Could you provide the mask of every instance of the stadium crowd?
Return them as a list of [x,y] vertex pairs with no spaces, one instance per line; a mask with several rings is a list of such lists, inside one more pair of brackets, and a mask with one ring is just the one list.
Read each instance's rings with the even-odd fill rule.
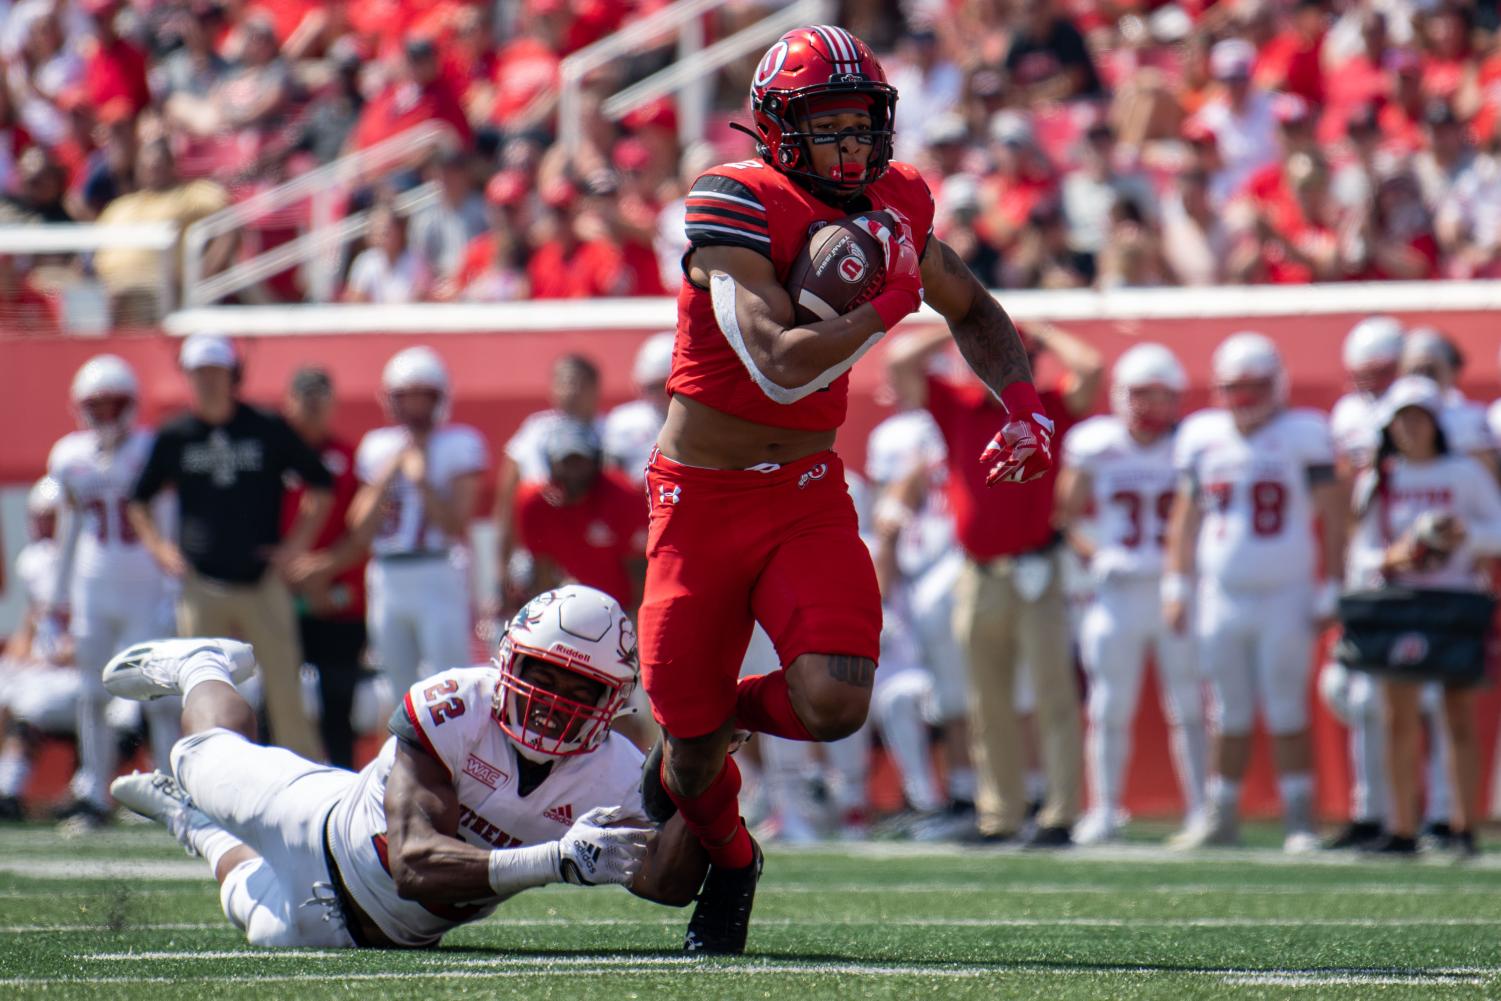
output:
[[[1062,376],[1040,394],[1061,431],[1060,465],[1036,484],[994,490],[964,461],[993,424],[992,402],[973,384],[953,381],[942,332],[898,334],[885,356],[893,411],[871,434],[864,473],[847,473],[882,590],[885,624],[870,724],[825,748],[762,735],[739,752],[753,792],[746,813],[762,836],[798,841],[828,836],[974,840],[1051,847],[1112,841],[1125,829],[1124,784],[1147,651],[1155,659],[1185,813],[1175,847],[1235,843],[1252,722],[1259,715],[1271,735],[1290,851],[1316,848],[1307,684],[1318,633],[1332,622],[1337,594],[1406,586],[1485,594],[1489,559],[1501,553],[1501,400],[1487,409],[1454,387],[1464,360],[1443,333],[1370,316],[1348,333],[1343,354],[1351,391],[1327,414],[1287,406],[1287,376],[1274,346],[1258,334],[1235,334],[1214,353],[1215,410],[1184,413],[1185,370],[1165,347],[1138,344],[1107,372],[1097,351],[1057,326],[1033,324],[1027,338],[1034,358],[1050,353]],[[30,608],[0,663],[0,817],[15,819],[40,737],[73,736],[79,755],[64,822],[85,829],[109,822],[108,786],[128,738],[144,733],[159,763],[177,736],[173,700],[147,704],[145,715],[102,691],[97,672],[113,652],[159,634],[227,633],[255,639],[262,666],[250,696],[265,706],[273,740],[349,768],[396,694],[448,665],[489,658],[508,618],[536,592],[572,581],[600,588],[632,613],[640,604],[648,535],[641,476],[664,416],[673,334],[645,339],[632,372],[639,397],[601,414],[598,368],[583,355],[556,359],[548,408],[521,423],[492,463],[485,434],[449,420],[450,380],[440,351],[407,347],[387,362],[381,383],[390,424],[349,443],[332,436],[333,378],[313,365],[292,375],[279,414],[240,400],[241,359],[233,342],[211,334],[188,338],[179,355],[192,406],[154,431],[136,426],[136,376],[119,357],[99,355],[80,368],[69,394],[79,429],[59,441],[29,500],[31,537],[14,570]],[[1478,655],[1444,686],[1324,665],[1319,695],[1351,732],[1352,823],[1329,844],[1410,854],[1421,830],[1473,852],[1482,756],[1473,700]],[[494,481],[499,574],[493,594],[476,594],[471,535],[483,487]],[[870,796],[874,740],[896,766],[904,809],[876,815]],[[777,670],[775,650],[759,629],[743,666],[747,675]],[[646,715],[622,716],[616,726],[645,747],[656,737]],[[1253,466],[1237,456],[1252,441],[1262,456]]]
[[[1113,287],[1497,276],[1501,263],[1501,37],[1495,4],[1426,0],[1269,0],[1128,4],[1054,0],[847,0],[839,20],[878,48],[900,93],[896,157],[919,164],[938,197],[938,232],[993,287]],[[368,235],[343,264],[338,296],[357,302],[470,301],[664,294],[677,287],[685,187],[704,166],[751,153],[729,122],[743,116],[744,64],[726,69],[703,137],[683,146],[673,101],[650,102],[611,122],[600,110],[604,98],[672,60],[670,40],[612,63],[585,80],[577,150],[556,144],[559,59],[664,5],[656,0],[376,3],[210,0],[2,0],[0,15],[0,221],[192,222],[315,167],[431,120],[447,126],[452,141],[389,181],[342,191],[344,210],[375,208]],[[81,259],[0,257],[0,325],[28,332],[56,327],[60,299],[87,274],[104,290],[115,325],[152,324],[164,306],[155,252],[112,247]],[[307,202],[283,206],[208,244],[203,273],[288,242],[313,224]],[[301,302],[310,292],[294,267],[235,294],[240,302]],[[765,4],[727,3],[706,18],[711,40],[756,20]],[[394,196],[428,179],[440,194],[407,217],[392,211]]]

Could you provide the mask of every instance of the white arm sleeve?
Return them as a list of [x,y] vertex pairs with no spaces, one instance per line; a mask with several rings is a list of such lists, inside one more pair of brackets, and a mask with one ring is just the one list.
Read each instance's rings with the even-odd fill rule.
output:
[[738,287],[732,277],[719,271],[710,275],[711,295],[717,324],[752,379],[768,398],[779,404],[789,405],[829,386],[884,336],[884,329],[875,333],[862,344],[848,357],[828,369],[803,386],[790,388],[780,386],[759,370],[750,354],[738,322],[736,303]]

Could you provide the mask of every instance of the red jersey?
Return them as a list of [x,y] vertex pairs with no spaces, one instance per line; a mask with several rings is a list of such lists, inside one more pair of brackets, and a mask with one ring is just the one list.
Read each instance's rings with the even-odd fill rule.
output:
[[1043,390],[1038,393],[1048,416],[1054,421],[1053,454],[1056,460],[1044,475],[1032,481],[991,488],[984,482],[990,468],[979,461],[979,456],[1007,419],[1005,409],[986,387],[972,380],[959,384],[929,375],[926,407],[933,417],[948,448],[948,493],[958,539],[968,556],[980,561],[1027,553],[1045,547],[1055,536],[1052,524],[1055,485],[1064,436],[1074,420],[1058,390]]
[[[329,549],[347,532],[347,513],[359,486],[354,466],[354,449],[341,439],[329,439],[316,449],[324,465],[333,477],[333,501],[329,514],[312,548],[315,552]],[[332,583],[335,588],[343,588],[348,596],[348,603],[327,617],[337,620],[358,621],[365,617],[365,561],[361,560],[338,575]],[[305,490],[300,479],[283,493],[282,533],[286,534],[295,520]]]
[[[921,255],[930,236],[934,213],[933,197],[915,166],[893,162],[885,174],[866,189],[863,199],[842,207],[826,204],[782,174],[757,160],[717,166],[696,179],[686,199],[686,233],[691,249],[717,244],[749,248],[771,259],[778,281],[785,284],[791,265],[813,232],[823,225],[864,209],[889,207],[907,216]],[[716,321],[709,289],[694,284],[685,274],[678,300],[679,317],[672,369],[667,386],[669,394],[680,394],[719,411],[763,425],[800,430],[832,430],[843,424],[847,410],[848,373],[842,374],[829,387],[786,406],[773,401],[756,385]]]
[[580,502],[566,505],[558,504],[549,483],[524,483],[519,487],[515,504],[516,534],[520,545],[535,555],[547,559],[580,584],[600,589],[628,607],[635,602],[635,589],[627,566],[633,559],[644,559],[648,511],[640,488],[613,471],[606,470]]

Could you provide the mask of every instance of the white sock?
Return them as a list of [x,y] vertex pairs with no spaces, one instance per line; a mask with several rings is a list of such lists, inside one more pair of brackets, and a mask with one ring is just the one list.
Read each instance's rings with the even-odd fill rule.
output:
[[189,829],[182,838],[196,853],[207,861],[211,870],[217,871],[218,864],[227,853],[244,844],[227,831],[210,823]]
[[192,655],[179,670],[178,681],[184,702],[193,688],[205,682],[217,681],[234,687],[229,667],[222,653],[215,650],[204,650]]
[[1241,791],[1241,782],[1237,780],[1231,780],[1219,775],[1212,775],[1209,781],[1209,797],[1214,806],[1222,813],[1237,814]]
[[0,797],[19,797],[29,776],[31,769],[25,755],[14,749],[0,754]]
[[1312,775],[1306,772],[1280,774],[1277,783],[1280,797],[1283,805],[1285,826],[1290,832],[1301,832],[1311,830],[1313,825],[1312,807],[1313,785]]

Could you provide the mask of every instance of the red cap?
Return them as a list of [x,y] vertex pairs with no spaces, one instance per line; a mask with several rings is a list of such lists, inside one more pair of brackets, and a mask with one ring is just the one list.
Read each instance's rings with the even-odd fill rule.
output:
[[632,172],[644,170],[649,164],[651,159],[650,149],[641,140],[627,137],[617,142],[612,150],[612,160],[616,168],[623,172]]
[[674,102],[669,98],[664,97],[640,106],[629,113],[622,119],[622,125],[629,131],[638,131],[650,127],[658,127],[676,133],[678,126],[678,118]]
[[526,194],[528,185],[526,175],[520,170],[504,170],[495,174],[486,185],[485,192],[488,203],[501,207],[509,207],[518,204]]

